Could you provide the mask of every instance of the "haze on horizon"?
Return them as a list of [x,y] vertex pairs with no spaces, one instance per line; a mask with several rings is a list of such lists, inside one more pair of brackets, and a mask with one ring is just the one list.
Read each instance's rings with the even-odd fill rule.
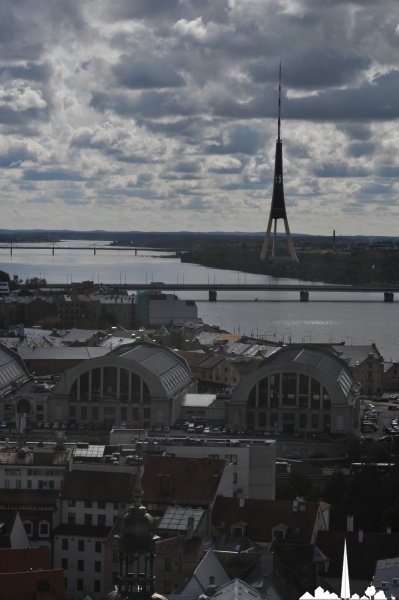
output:
[[291,233],[354,235],[397,235],[399,158],[398,154],[399,4],[396,0],[332,0],[323,3],[310,0],[121,0],[24,0],[0,4],[0,177],[2,228],[139,231],[264,231],[267,225],[273,184],[275,143],[277,128],[278,68],[282,63],[282,130],[286,203]]

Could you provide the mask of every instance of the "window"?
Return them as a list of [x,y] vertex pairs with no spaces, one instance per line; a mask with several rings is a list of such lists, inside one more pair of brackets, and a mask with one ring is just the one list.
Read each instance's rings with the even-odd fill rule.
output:
[[172,562],[171,558],[165,558],[164,567],[165,572],[171,572],[172,568]]
[[233,473],[233,483],[236,484],[237,482],[237,473]]
[[97,541],[95,543],[95,552],[97,553],[101,553],[102,549],[102,547],[101,542]]
[[6,479],[5,478],[4,483],[5,488],[9,488],[10,487],[10,483],[8,479]]
[[98,593],[101,592],[101,584],[100,580],[94,580],[94,592]]
[[32,487],[32,480],[27,480],[27,489],[31,489]]
[[16,483],[16,489],[21,489],[21,480],[17,479],[19,480],[16,480],[15,485]]
[[32,521],[27,520],[29,521],[23,521],[23,525],[28,536],[32,536],[33,534],[33,525]]
[[87,527],[88,524],[89,526],[92,525],[92,514],[85,514],[84,517],[84,523]]
[[68,513],[68,524],[70,525],[74,525],[76,521],[76,517],[75,513]]
[[113,508],[114,506],[114,510],[119,510],[119,503],[114,503]]
[[68,570],[68,559],[66,558],[62,558],[61,565],[62,569],[67,570]]
[[172,591],[172,585],[170,581],[165,581],[164,584],[164,593],[166,594],[170,594]]
[[84,504],[85,508],[92,508],[92,501],[89,500],[85,500]]
[[106,503],[104,502],[100,502],[99,500],[98,505],[98,509],[105,509],[106,507]]
[[80,559],[77,562],[77,570],[80,571],[84,571],[84,560]]
[[94,569],[96,573],[101,573],[101,561],[95,561],[95,567]]
[[68,507],[75,507],[76,505],[76,504],[75,500],[68,500]]
[[69,542],[68,538],[63,538],[62,541],[62,550],[66,551],[68,550]]
[[83,591],[83,579],[79,578],[76,581],[77,591]]
[[228,463],[237,464],[237,455],[230,455],[226,454],[225,457]]
[[106,516],[104,515],[98,515],[98,526],[105,526],[106,524]]
[[78,540],[78,551],[80,552],[84,552],[84,540]]
[[39,524],[39,537],[49,537],[50,531],[50,527],[49,522],[45,521],[41,521]]

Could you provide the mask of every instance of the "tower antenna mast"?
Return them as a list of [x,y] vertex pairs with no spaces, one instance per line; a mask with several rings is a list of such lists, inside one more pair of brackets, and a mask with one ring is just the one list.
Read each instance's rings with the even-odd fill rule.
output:
[[281,63],[280,61],[279,72],[279,85],[278,108],[278,136],[276,142],[275,161],[274,182],[272,200],[269,218],[263,246],[260,257],[263,261],[266,257],[273,221],[274,223],[273,239],[272,248],[272,258],[274,258],[276,253],[277,219],[283,219],[285,228],[286,238],[291,260],[298,262],[298,260],[291,236],[287,216],[285,204],[283,181],[283,168],[281,130]]

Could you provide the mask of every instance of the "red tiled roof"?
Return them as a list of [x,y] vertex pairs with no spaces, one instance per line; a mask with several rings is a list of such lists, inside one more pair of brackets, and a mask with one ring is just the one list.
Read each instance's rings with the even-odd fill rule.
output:
[[203,543],[203,538],[195,538],[187,539],[183,536],[176,536],[176,537],[164,539],[161,539],[156,542],[156,556],[164,555],[168,556],[182,549],[185,556],[189,554],[196,555],[198,554],[199,550]]
[[57,526],[53,532],[53,536],[65,536],[88,537],[107,538],[111,530],[111,527],[94,525],[88,525],[66,524],[62,524]]
[[399,556],[399,533],[377,533],[363,532],[362,541],[359,541],[359,532],[332,531],[334,532],[319,532],[316,539],[316,545],[330,560],[329,568],[326,577],[340,578],[342,574],[342,567],[344,543],[346,538],[349,574],[351,579],[364,580],[371,581],[374,575],[377,560],[388,558],[393,558]]
[[206,355],[206,357],[199,361],[196,366],[202,368],[213,368],[217,365],[223,362],[226,362],[226,358],[224,355],[214,354],[209,354],[211,355]]
[[144,455],[144,472],[142,484],[143,492],[143,505],[153,504],[174,505],[202,507],[207,507],[213,502],[226,464],[225,460],[210,459],[206,458],[196,459],[180,457]]
[[36,547],[32,548],[29,547],[25,548],[0,549],[0,573],[13,573],[39,569],[47,570],[51,570],[51,554],[49,548],[42,547],[40,548]]
[[304,511],[299,510],[293,511],[293,501],[258,500],[250,499],[245,500],[244,506],[240,507],[240,499],[218,496],[215,503],[212,514],[212,523],[221,534],[231,535],[231,529],[234,524],[245,522],[247,526],[244,535],[256,541],[270,542],[273,537],[272,529],[283,523],[288,527],[285,540],[289,543],[310,543],[317,516],[319,510],[323,510],[327,505],[316,502],[306,502]]
[[0,464],[21,465],[35,465],[64,466],[67,464],[70,453],[70,451],[56,452],[52,450],[46,451],[36,450],[27,452],[23,455],[19,455],[17,450],[11,450],[9,451],[0,452]]
[[0,592],[2,600],[67,600],[64,579],[64,571],[60,569],[42,570],[14,573],[0,574]]
[[49,507],[53,509],[56,504],[59,494],[59,490],[42,490],[10,489],[0,489],[0,508],[17,508],[34,507],[35,509],[40,508],[47,508]]
[[102,471],[72,471],[67,474],[61,492],[61,498],[71,500],[83,500],[103,502],[112,502],[125,503],[129,501],[132,495],[132,483],[133,481],[131,473],[122,473]]

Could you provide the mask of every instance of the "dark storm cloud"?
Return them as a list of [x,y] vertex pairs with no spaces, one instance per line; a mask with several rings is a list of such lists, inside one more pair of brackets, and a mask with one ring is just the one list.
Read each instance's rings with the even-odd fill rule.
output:
[[347,156],[357,158],[364,156],[373,156],[376,149],[376,144],[373,142],[367,142],[365,143],[353,143],[349,145],[346,149]]
[[19,144],[7,149],[8,150],[3,153],[0,152],[0,167],[5,168],[13,168],[18,167],[22,163],[26,161],[37,161],[37,153],[35,152],[24,144],[21,143]]
[[41,58],[56,39],[60,40],[68,31],[74,31],[73,37],[79,32],[83,33],[85,26],[80,10],[81,3],[74,0],[63,2],[56,0],[20,0],[16,2],[9,2],[5,1],[0,3],[0,60],[5,61],[14,61],[18,60],[35,61]]
[[264,133],[260,131],[259,127],[255,125],[237,124],[229,127],[225,135],[220,135],[213,140],[209,140],[205,147],[206,154],[245,154],[254,155],[258,150],[264,146],[265,140]]
[[17,79],[39,82],[48,82],[53,73],[53,69],[49,63],[37,63],[29,62],[23,65],[10,65],[0,66],[0,80]]
[[335,178],[342,178],[365,177],[369,174],[369,170],[365,168],[361,168],[357,167],[353,168],[349,167],[345,162],[340,164],[334,164],[322,165],[314,170],[314,175],[318,177]]
[[26,180],[41,181],[84,181],[85,179],[78,173],[70,171],[57,170],[53,170],[47,171],[43,170],[39,171],[34,169],[26,169],[23,174],[23,178]]
[[159,0],[115,0],[106,7],[108,17],[114,20],[137,19],[143,19],[152,23],[165,22],[174,22],[179,19],[183,18],[188,20],[192,20],[201,15],[205,14],[210,19],[218,21],[226,18],[226,11],[228,8],[228,4],[227,0],[193,0],[186,0],[182,2],[179,0],[167,0],[166,2]]
[[371,83],[365,83],[357,89],[349,88],[320,93],[315,96],[284,100],[284,113],[287,118],[334,121],[339,120],[390,120],[399,118],[399,104],[397,100],[397,92],[399,84],[399,72],[394,71],[380,76]]
[[119,85],[133,89],[180,87],[185,84],[184,79],[176,71],[174,67],[165,59],[143,62],[124,54],[112,70],[117,83]]

